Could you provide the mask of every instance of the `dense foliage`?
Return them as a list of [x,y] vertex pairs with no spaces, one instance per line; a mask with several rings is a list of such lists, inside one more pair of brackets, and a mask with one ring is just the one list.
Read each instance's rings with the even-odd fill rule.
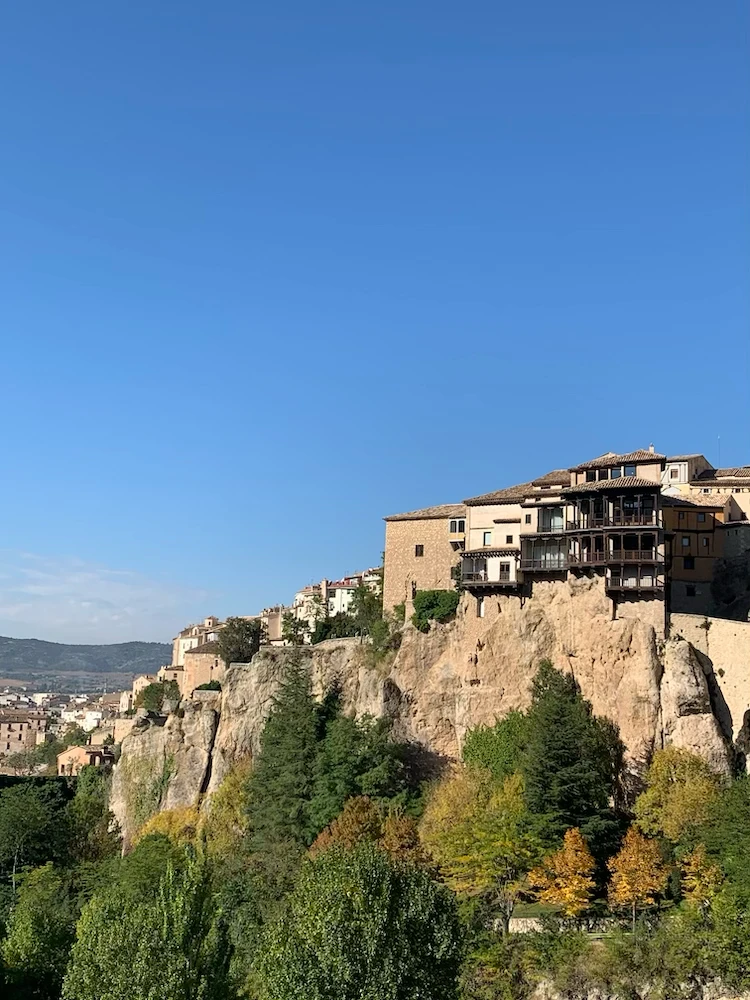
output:
[[[627,1000],[645,992],[662,1000],[693,1000],[707,981],[718,981],[726,992],[750,990],[750,780],[716,775],[701,758],[673,746],[657,751],[638,777],[641,795],[626,801],[622,745],[614,725],[595,716],[571,677],[543,662],[534,680],[529,707],[466,734],[463,763],[447,769],[429,785],[421,784],[414,748],[395,742],[386,721],[345,716],[336,689],[316,700],[302,655],[292,661],[273,701],[257,754],[232,768],[206,808],[193,806],[159,812],[144,823],[124,858],[108,803],[108,775],[86,767],[78,778],[9,778],[0,791],[0,993],[20,1000],[492,1000],[525,1000],[544,979],[565,997],[594,992]],[[513,916],[534,917],[537,926],[518,934]]]
[[236,617],[229,617],[218,633],[217,648],[219,656],[227,666],[232,663],[249,663],[259,650],[265,639],[265,629],[260,619]]
[[413,602],[414,612],[411,620],[415,627],[424,633],[429,631],[431,621],[440,623],[448,621],[454,617],[460,600],[460,593],[455,590],[423,590],[416,593]]

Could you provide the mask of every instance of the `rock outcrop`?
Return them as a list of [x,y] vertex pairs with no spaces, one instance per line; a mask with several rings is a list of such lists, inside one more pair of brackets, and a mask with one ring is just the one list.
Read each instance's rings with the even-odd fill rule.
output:
[[114,772],[112,807],[128,840],[144,817],[157,809],[194,804],[217,788],[233,761],[255,754],[266,716],[290,655],[301,655],[310,668],[314,689],[318,695],[338,683],[345,712],[391,717],[396,738],[417,742],[444,759],[458,757],[466,730],[528,704],[530,683],[540,661],[545,658],[574,675],[596,712],[617,722],[632,759],[642,759],[652,750],[670,742],[704,754],[718,771],[729,769],[732,753],[717,705],[721,681],[712,673],[710,662],[681,637],[664,641],[647,614],[613,618],[613,606],[599,578],[571,580],[566,583],[540,583],[531,597],[503,596],[488,598],[481,606],[465,595],[455,622],[435,626],[425,635],[407,624],[401,647],[393,660],[377,665],[359,639],[335,640],[294,651],[282,648],[264,648],[249,665],[233,664],[224,677],[222,694],[202,693],[165,720],[140,720],[123,742],[121,759]]

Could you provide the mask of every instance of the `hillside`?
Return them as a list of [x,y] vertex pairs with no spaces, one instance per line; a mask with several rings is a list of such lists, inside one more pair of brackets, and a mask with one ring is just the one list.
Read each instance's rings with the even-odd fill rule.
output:
[[40,640],[0,637],[0,677],[10,678],[72,673],[99,674],[122,674],[154,672],[163,664],[171,661],[171,644],[134,641],[114,644],[88,645],[63,644]]

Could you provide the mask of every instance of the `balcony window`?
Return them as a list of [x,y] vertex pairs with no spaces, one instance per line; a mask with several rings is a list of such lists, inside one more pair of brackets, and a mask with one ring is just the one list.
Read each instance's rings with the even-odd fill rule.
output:
[[592,482],[596,481],[596,470],[586,470],[586,482]]
[[599,470],[599,477],[598,475],[599,480],[608,480],[610,477],[610,470],[607,468],[603,468]]
[[636,465],[632,464],[628,464],[624,466],[624,477],[635,477],[637,473]]
[[611,470],[610,479],[617,479],[621,477],[621,468],[614,468]]

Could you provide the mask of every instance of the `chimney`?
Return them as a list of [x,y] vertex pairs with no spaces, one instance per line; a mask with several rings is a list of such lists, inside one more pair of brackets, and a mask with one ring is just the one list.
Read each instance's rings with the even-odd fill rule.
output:
[[654,445],[655,444],[651,443],[648,449],[650,453],[654,453],[655,450]]

